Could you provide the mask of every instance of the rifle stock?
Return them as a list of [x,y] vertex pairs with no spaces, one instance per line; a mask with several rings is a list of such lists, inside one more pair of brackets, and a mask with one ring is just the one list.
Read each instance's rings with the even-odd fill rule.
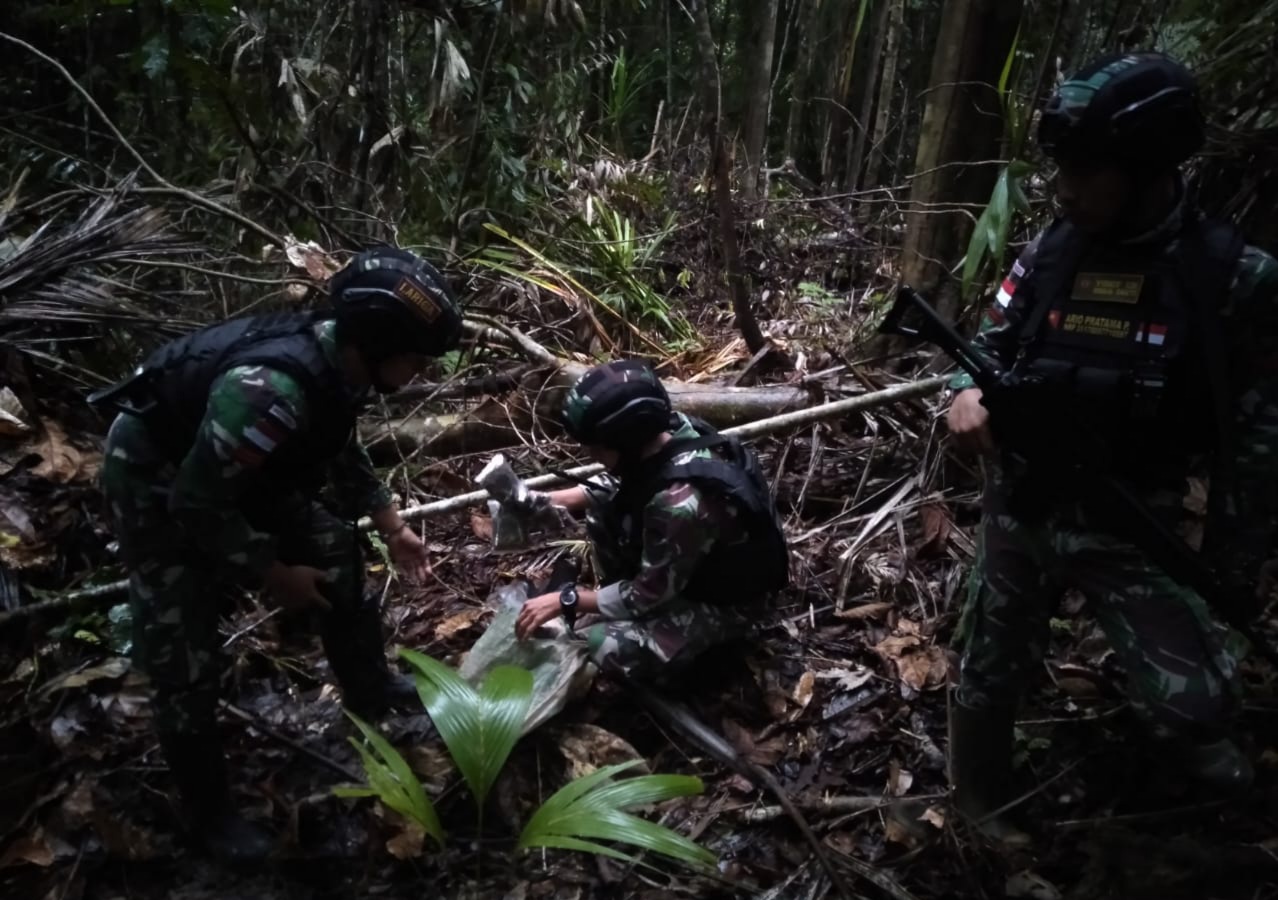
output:
[[[1068,479],[1075,495],[1090,515],[1111,525],[1119,535],[1128,539],[1177,582],[1197,592],[1217,615],[1244,636],[1270,662],[1278,667],[1278,654],[1252,626],[1249,617],[1254,605],[1249,584],[1225,580],[1151,510],[1122,480],[1095,461],[1105,456],[1091,447],[1096,434],[1084,424],[1068,420],[1068,411],[1053,411],[1059,424],[1049,436],[1040,435],[1018,442],[1014,422],[994,421],[1009,414],[1012,392],[1029,387],[1029,382],[1001,370],[980,355],[970,343],[938,315],[930,303],[907,285],[901,285],[893,305],[878,331],[922,340],[936,346],[969,374],[983,395],[982,401],[991,411],[991,423],[1002,450],[1023,465],[1035,462],[1035,457],[1050,447],[1052,477]],[[922,324],[910,327],[906,320],[911,312]]]

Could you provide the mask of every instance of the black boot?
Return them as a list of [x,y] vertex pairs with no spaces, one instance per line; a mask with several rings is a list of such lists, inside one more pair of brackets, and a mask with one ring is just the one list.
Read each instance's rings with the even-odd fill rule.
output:
[[334,609],[327,617],[321,636],[326,655],[334,675],[342,691],[343,706],[364,720],[376,720],[391,711],[412,714],[424,713],[424,708],[414,682],[411,678],[391,670],[387,662],[379,611],[376,606],[367,602],[357,610]]
[[1255,778],[1255,771],[1247,756],[1234,741],[1225,736],[1215,740],[1203,739],[1195,741],[1184,739],[1172,742],[1172,752],[1189,776],[1211,796],[1233,801],[1249,797]]
[[268,833],[239,816],[233,808],[225,761],[220,741],[215,734],[190,734],[186,735],[161,735],[160,743],[189,819],[191,836],[205,851],[227,863],[250,863],[263,861],[273,854],[274,842]]
[[971,820],[979,832],[992,839],[1008,845],[1023,846],[1030,842],[1029,836],[1015,827],[1003,814],[991,818],[987,817],[1012,799],[1010,789],[1014,712],[1010,707],[975,709],[959,702],[956,691],[951,691],[949,699],[949,732],[950,778],[957,808]]

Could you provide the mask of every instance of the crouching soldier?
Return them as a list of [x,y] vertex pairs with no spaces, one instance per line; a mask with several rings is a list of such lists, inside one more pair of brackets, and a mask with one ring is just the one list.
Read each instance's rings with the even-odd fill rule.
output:
[[261,588],[283,608],[317,610],[323,647],[347,708],[372,718],[392,708],[421,710],[412,681],[391,671],[386,659],[378,606],[364,601],[362,556],[354,519],[368,511],[398,569],[415,580],[429,573],[426,549],[401,518],[355,435],[356,417],[374,390],[386,394],[406,384],[428,361],[458,344],[463,320],[441,273],[411,253],[385,247],[361,254],[331,280],[332,310],[243,317],[205,328],[158,349],[131,378],[90,401],[119,411],[107,436],[101,481],[129,577],[134,626],[134,659],[153,684],[155,729],[199,843],[216,855],[233,859],[261,858],[271,851],[269,838],[234,812],[215,714],[219,691],[219,603],[229,583]]
[[744,636],[763,614],[769,595],[788,585],[788,546],[766,482],[755,455],[734,439],[672,410],[668,394],[651,368],[640,361],[602,364],[583,375],[569,391],[562,414],[566,430],[609,472],[604,484],[569,488],[533,498],[585,514],[601,588],[574,585],[527,600],[516,623],[517,634],[522,640],[556,616],[565,615],[570,626],[581,616],[580,624],[595,663],[607,674],[644,679],[681,669],[711,646]]

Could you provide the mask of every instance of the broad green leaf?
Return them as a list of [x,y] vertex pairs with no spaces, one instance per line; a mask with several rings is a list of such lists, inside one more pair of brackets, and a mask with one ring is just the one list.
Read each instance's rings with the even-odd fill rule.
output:
[[357,716],[346,710],[346,715],[353,721],[373,750],[371,751],[353,737],[349,740],[360,756],[369,782],[369,788],[340,787],[333,790],[338,796],[357,797],[376,796],[389,808],[415,822],[442,847],[445,840],[445,833],[433,805],[427,796],[421,784],[399,752],[380,734]]
[[998,91],[1000,95],[1006,98],[1009,77],[1015,60],[1021,26],[1018,23],[1018,28],[1010,45],[1001,73],[998,84]]
[[699,793],[704,788],[699,778],[685,776],[655,775],[615,782],[610,781],[612,776],[639,763],[635,760],[601,769],[564,786],[535,811],[520,835],[518,847],[555,847],[600,852],[601,845],[590,839],[606,840],[638,847],[696,866],[712,866],[716,859],[709,851],[671,829],[624,812],[624,808],[660,802],[675,797]]
[[990,214],[988,207],[982,213],[973,230],[965,258],[962,279],[962,288],[964,297],[969,296],[972,283],[983,259],[988,245],[988,237],[987,222]]
[[477,691],[451,668],[428,656],[409,649],[402,649],[400,654],[422,674],[417,683],[420,695],[474,797],[481,814],[486,797],[520,736],[532,698],[533,681],[531,671],[513,666],[500,666],[490,671]]
[[520,838],[519,847],[548,846],[550,841],[599,839],[634,846],[694,866],[712,866],[716,860],[714,855],[694,842],[666,827],[620,811],[582,809],[556,818],[540,831],[525,829]]
[[337,786],[332,789],[333,794],[340,797],[349,798],[359,798],[378,797],[378,793],[370,788],[360,788]]
[[1012,178],[1018,180],[1023,179],[1034,171],[1034,165],[1027,161],[1018,159],[1014,159],[1008,164],[1008,169]]
[[701,793],[704,786],[700,779],[694,776],[664,775],[647,775],[609,784],[594,791],[580,802],[599,808],[613,808],[621,810],[663,801],[674,796],[689,796]]
[[623,861],[634,862],[635,857],[608,846],[591,841],[562,836],[548,836],[529,846],[574,850],[599,854]]

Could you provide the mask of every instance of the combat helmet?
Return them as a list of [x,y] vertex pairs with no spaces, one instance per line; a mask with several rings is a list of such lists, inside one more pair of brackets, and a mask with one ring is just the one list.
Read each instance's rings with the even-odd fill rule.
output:
[[671,427],[673,411],[669,396],[652,367],[646,361],[626,360],[601,364],[585,372],[569,390],[562,411],[562,423],[570,437],[582,444],[606,447],[625,453],[637,450],[650,440]]
[[[332,278],[330,285],[330,299],[335,311],[337,342],[355,346],[375,379],[377,367],[382,361],[399,354],[419,354],[438,357],[459,345],[462,329],[462,316],[454,295],[445,278],[434,266],[410,251],[389,247],[377,247],[362,252]],[[387,389],[374,381],[379,390]]]
[[1116,163],[1126,168],[1164,170],[1175,167],[1200,149],[1205,139],[1205,124],[1200,107],[1196,80],[1184,66],[1160,52],[1109,54],[1094,60],[1061,85],[1042,112],[1037,135],[1039,145],[1047,156],[1058,161]]

